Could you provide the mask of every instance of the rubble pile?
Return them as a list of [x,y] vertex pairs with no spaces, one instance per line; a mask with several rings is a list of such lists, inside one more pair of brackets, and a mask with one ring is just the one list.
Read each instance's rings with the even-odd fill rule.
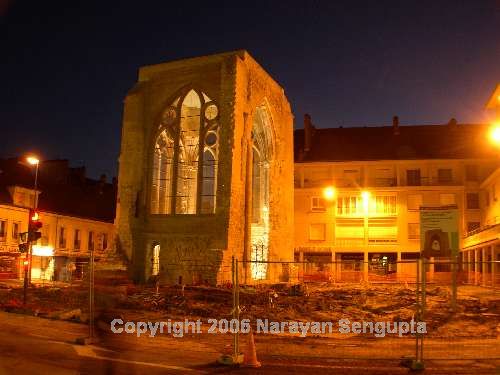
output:
[[[256,288],[240,287],[240,316],[254,321],[259,318],[277,321],[326,321],[337,322],[341,319],[356,321],[407,322],[415,318],[416,304],[416,289],[403,285],[358,284],[354,285],[340,284],[334,285],[325,283],[292,286],[280,284]],[[96,286],[95,303],[97,312],[108,316],[120,316],[137,319],[185,319],[230,318],[233,310],[233,290],[229,287],[187,286],[163,286],[159,288],[129,285],[117,286]],[[491,298],[486,299],[460,294],[455,314],[450,311],[450,292],[448,288],[428,285],[427,291],[425,319],[430,335],[461,337],[479,336],[496,337],[500,319],[500,299]],[[61,288],[41,287],[30,289],[27,307],[22,304],[22,288],[0,288],[0,310],[29,313],[55,319],[70,319],[83,322],[87,319],[88,303],[88,289],[83,286]]]

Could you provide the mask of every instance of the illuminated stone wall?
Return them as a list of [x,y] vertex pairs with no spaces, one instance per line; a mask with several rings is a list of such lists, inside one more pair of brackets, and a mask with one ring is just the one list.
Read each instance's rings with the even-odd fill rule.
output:
[[[241,260],[251,258],[251,234],[252,190],[247,187],[251,184],[252,143],[252,131],[257,108],[264,109],[268,115],[266,138],[272,153],[269,161],[268,234],[268,259],[276,261],[290,261],[293,256],[293,116],[283,90],[246,51],[233,52],[166,63],[140,68],[138,83],[131,89],[125,100],[119,168],[119,187],[116,223],[117,229],[117,242],[120,249],[131,261],[131,273],[136,281],[147,281],[151,275],[153,247],[160,244],[160,279],[170,282],[195,283],[208,281],[212,283],[230,280],[230,264],[232,255]],[[218,105],[219,132],[216,205],[215,214],[151,214],[151,182],[154,147],[162,116],[165,110],[179,94],[192,88],[204,93]],[[271,281],[280,279],[282,268],[280,264],[268,269],[265,279]],[[250,270],[243,275],[251,278]]]

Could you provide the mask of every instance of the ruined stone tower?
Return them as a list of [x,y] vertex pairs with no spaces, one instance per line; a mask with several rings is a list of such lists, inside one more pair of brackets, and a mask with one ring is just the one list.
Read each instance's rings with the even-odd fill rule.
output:
[[240,260],[271,261],[276,263],[244,264],[243,277],[266,281],[287,280],[287,267],[279,262],[293,261],[293,117],[284,91],[245,50],[232,52],[165,63],[140,68],[138,82],[127,95],[124,108],[119,169],[119,187],[116,224],[118,245],[130,260],[130,273],[136,281],[147,281],[153,274],[168,282],[194,283],[207,282],[213,284],[230,280],[230,266],[232,255]]

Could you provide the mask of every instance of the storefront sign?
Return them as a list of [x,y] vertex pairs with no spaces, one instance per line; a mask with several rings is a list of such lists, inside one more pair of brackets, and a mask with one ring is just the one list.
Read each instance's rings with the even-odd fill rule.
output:
[[19,248],[18,246],[6,245],[0,245],[0,253],[17,253],[19,252]]

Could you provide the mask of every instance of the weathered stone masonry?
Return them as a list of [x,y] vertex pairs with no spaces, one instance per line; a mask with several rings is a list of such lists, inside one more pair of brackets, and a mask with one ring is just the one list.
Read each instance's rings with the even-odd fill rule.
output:
[[[118,207],[116,220],[118,244],[130,260],[131,274],[136,281],[145,281],[152,275],[153,247],[159,244],[159,278],[168,282],[194,283],[207,281],[213,283],[230,280],[230,264],[232,255],[241,260],[255,260],[254,244],[258,241],[267,252],[263,259],[278,262],[259,273],[258,279],[273,281],[283,278],[281,261],[292,261],[293,255],[293,119],[290,107],[283,90],[258,64],[246,51],[232,52],[143,67],[139,71],[138,82],[127,95],[124,108],[119,173]],[[199,206],[202,198],[198,197],[197,213],[180,213],[184,208],[180,208],[190,197],[174,198],[175,213],[153,213],[152,206],[159,188],[153,188],[155,147],[165,111],[178,97],[183,98],[191,89],[204,95],[217,105],[218,113],[215,213],[201,213]],[[256,273],[248,265],[243,277],[256,277]],[[196,173],[196,166],[185,173],[202,176],[205,170]],[[173,182],[174,192],[185,188]],[[185,157],[178,150],[179,160]],[[180,140],[179,145],[185,145],[186,140]],[[195,193],[200,194],[201,183]]]

